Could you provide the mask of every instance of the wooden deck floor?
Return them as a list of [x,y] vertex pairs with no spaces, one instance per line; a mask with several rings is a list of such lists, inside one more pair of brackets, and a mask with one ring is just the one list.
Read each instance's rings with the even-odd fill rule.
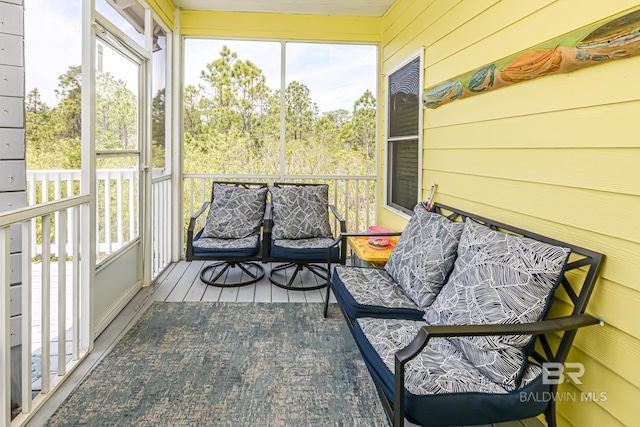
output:
[[[94,349],[91,353],[50,398],[26,426],[32,427],[45,425],[50,416],[79,383],[101,360],[122,336],[138,319],[151,303],[158,301],[176,302],[187,301],[255,302],[299,302],[324,303],[326,289],[300,291],[288,290],[272,285],[267,278],[272,265],[264,264],[265,278],[253,285],[231,288],[219,288],[205,285],[200,279],[200,272],[206,265],[201,261],[188,262],[182,261],[169,266],[160,276],[153,286],[142,289],[96,340]],[[494,427],[545,427],[537,418],[529,420],[497,424]],[[315,276],[307,272],[298,279],[298,285],[313,286],[319,283]],[[330,316],[341,316],[338,309],[334,309]],[[407,421],[405,427],[418,427]],[[331,294],[330,301],[335,303],[335,298]],[[231,276],[227,280],[234,280]]]
[[[306,302],[323,303],[326,293],[326,289],[300,291],[296,290],[288,290],[272,285],[268,279],[272,264],[264,264],[265,276],[262,280],[255,284],[239,287],[224,288],[208,286],[200,280],[200,271],[208,264],[202,261],[196,261],[190,262],[182,261],[171,266],[169,270],[164,273],[157,282],[153,297],[153,301],[166,301],[170,302],[189,301],[252,302]],[[317,277],[305,269],[296,279],[294,285],[312,287],[321,283]],[[230,275],[225,278],[229,282],[238,278]],[[288,277],[281,277],[288,280]]]

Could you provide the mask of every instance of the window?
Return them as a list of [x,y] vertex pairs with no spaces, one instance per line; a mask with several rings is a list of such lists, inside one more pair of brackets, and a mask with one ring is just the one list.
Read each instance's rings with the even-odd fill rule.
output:
[[[220,40],[187,38],[185,42],[184,133],[184,173],[245,174],[282,176],[287,175],[371,175],[375,172],[377,56],[377,46],[363,45],[236,40]],[[281,90],[284,98],[281,106]]]
[[81,148],[81,68],[82,54],[81,47],[82,33],[81,0],[31,0],[25,11],[25,74],[26,158],[29,186],[29,205],[78,194],[79,183],[71,184],[63,178],[61,185],[55,185],[51,176],[39,174],[37,170],[80,170]]
[[274,174],[279,172],[280,111],[279,96],[281,65],[281,45],[277,42],[234,40],[185,39],[184,76],[185,83],[184,92],[184,173],[247,174],[251,175]]
[[418,201],[420,193],[420,148],[422,108],[420,98],[422,59],[421,55],[411,59],[403,65],[389,73],[387,84],[388,101],[387,106],[387,195],[386,199],[387,205],[402,212],[410,214]]
[[377,46],[361,45],[286,42],[286,82],[285,95],[286,103],[285,126],[286,131],[285,152],[285,173],[290,175],[305,174],[375,174],[375,103]]
[[118,28],[121,30],[142,47],[145,46],[144,38],[145,30],[145,10],[135,1],[95,0],[95,10],[106,18]]
[[164,30],[158,23],[154,22],[153,30],[152,65],[152,95],[151,110],[152,126],[151,130],[152,144],[152,155],[153,177],[167,173],[170,158],[167,143],[167,135],[169,131],[167,120],[167,59],[167,35]]

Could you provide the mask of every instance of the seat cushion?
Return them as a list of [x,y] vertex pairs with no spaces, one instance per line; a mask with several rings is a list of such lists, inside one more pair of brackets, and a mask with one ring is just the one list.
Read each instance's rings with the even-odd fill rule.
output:
[[[432,325],[503,324],[527,323],[540,320],[546,312],[550,297],[559,282],[570,253],[569,249],[551,245],[534,240],[496,231],[467,219],[458,249],[458,255],[451,276],[426,313],[425,320]],[[492,336],[451,338],[451,342],[485,375],[508,390],[514,390],[524,370],[526,355],[524,349],[533,338],[528,335],[514,336]]]
[[454,222],[442,215],[428,211],[419,203],[414,209],[414,214],[405,228],[385,267],[388,273],[421,310],[425,310],[432,304],[443,285],[450,272],[454,262],[459,241],[465,224],[458,222]]
[[226,239],[202,237],[203,230],[193,239],[193,251],[195,256],[203,257],[208,257],[214,259],[219,259],[240,257],[251,257],[257,254],[260,249],[260,238],[259,234],[237,239]]
[[[308,238],[306,239],[296,239],[292,240],[288,239],[272,240],[270,255],[275,258],[291,260],[326,262],[328,254],[328,249],[334,241],[332,238]],[[334,245],[331,250],[332,261],[338,261],[340,256],[339,247]]]
[[[421,353],[405,366],[405,411],[407,419],[424,426],[487,424],[536,416],[546,408],[546,402],[535,402],[531,399],[521,399],[522,394],[540,396],[549,391],[549,386],[542,384],[542,368],[534,364],[527,365],[522,381],[516,390],[507,390],[500,384],[494,382],[473,365],[457,347],[448,338],[433,338]],[[373,377],[390,400],[394,403],[394,387],[395,353],[413,340],[422,326],[427,325],[424,321],[372,318],[360,318],[354,324],[354,338]]]
[[213,192],[213,197],[202,236],[206,238],[234,239],[247,237],[259,232],[263,221],[266,203],[267,187],[255,188],[246,188],[238,186],[214,183]]
[[328,211],[328,185],[322,185],[269,187],[273,206],[273,227],[272,234],[274,240],[289,239],[304,239],[322,237],[332,237]]
[[334,292],[341,303],[348,316],[352,319],[360,317],[375,317],[409,319],[420,319],[424,316],[424,312],[418,308],[414,302],[405,295],[403,291],[384,270],[369,268],[336,266],[332,276],[332,285]]

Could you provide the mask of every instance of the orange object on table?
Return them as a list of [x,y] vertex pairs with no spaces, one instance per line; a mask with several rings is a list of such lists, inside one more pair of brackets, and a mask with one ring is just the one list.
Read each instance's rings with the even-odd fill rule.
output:
[[390,236],[389,239],[390,244],[387,248],[381,249],[372,248],[369,244],[369,238],[366,236],[348,236],[346,241],[361,261],[371,263],[374,267],[379,268],[386,263],[399,239],[401,236]]

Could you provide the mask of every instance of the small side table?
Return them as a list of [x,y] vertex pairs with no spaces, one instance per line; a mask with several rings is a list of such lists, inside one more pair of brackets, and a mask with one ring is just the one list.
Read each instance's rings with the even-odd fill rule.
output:
[[391,244],[386,249],[375,249],[369,246],[367,236],[347,236],[347,242],[351,249],[351,257],[352,265],[363,267],[371,267],[381,269],[384,267],[400,237],[401,236],[390,236],[389,240]]

